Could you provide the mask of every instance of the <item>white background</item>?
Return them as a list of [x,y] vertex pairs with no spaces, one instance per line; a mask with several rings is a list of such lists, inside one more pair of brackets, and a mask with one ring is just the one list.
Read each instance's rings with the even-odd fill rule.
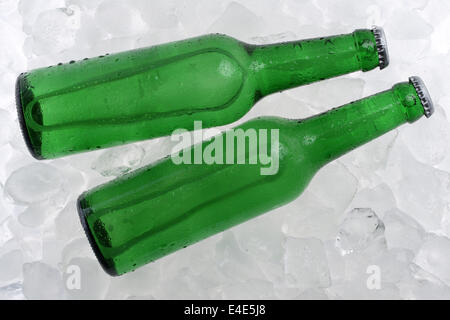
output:
[[[450,131],[448,122],[450,47],[450,4],[444,0],[380,1],[208,0],[191,1],[160,0],[156,1],[134,0],[0,0],[0,194],[0,299],[43,298],[141,298],[145,299],[198,298],[257,298],[294,299],[385,298],[389,299],[450,298]],[[19,131],[14,102],[14,83],[18,73],[34,68],[217,32],[224,33],[250,43],[267,43],[346,33],[376,24],[385,28],[392,62],[387,69],[353,74],[272,95],[259,102],[239,123],[260,115],[275,115],[291,118],[303,118],[389,88],[413,75],[421,76],[431,92],[437,109],[434,116],[400,128],[356,150],[327,166],[318,174],[301,197],[288,205],[144,267],[133,273],[112,279],[101,270],[81,229],[74,201],[81,192],[122,173],[151,162],[168,154],[173,146],[166,138],[49,161],[36,161],[28,154]],[[81,288],[73,290],[73,274],[80,271]]]

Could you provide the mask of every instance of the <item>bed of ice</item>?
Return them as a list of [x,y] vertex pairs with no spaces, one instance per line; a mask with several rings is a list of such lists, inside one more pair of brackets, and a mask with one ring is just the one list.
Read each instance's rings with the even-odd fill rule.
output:
[[[448,73],[450,65],[450,2],[440,0],[378,1],[359,0],[349,1],[179,0],[0,0],[0,193],[0,299],[180,299],[189,298],[360,299],[450,299],[450,127],[446,108],[450,100]],[[170,140],[166,138],[48,161],[37,162],[28,154],[19,130],[14,99],[14,83],[18,74],[28,69],[216,32],[225,33],[247,42],[267,43],[351,32],[355,29],[370,27],[375,24],[385,28],[392,62],[387,69],[349,75],[272,95],[259,102],[241,122],[260,115],[277,115],[294,118],[306,117],[391,87],[413,75],[422,76],[432,95],[437,108],[434,116],[400,128],[354,151],[321,170],[302,196],[290,204],[118,278],[110,278],[101,270],[81,229],[74,201],[82,191],[169,154],[172,147]],[[74,287],[71,276],[74,269],[81,275],[79,285]]]

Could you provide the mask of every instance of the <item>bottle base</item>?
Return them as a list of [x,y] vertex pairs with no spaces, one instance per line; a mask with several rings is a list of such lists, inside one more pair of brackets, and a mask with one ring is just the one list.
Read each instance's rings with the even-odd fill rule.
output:
[[40,152],[34,147],[29,134],[27,126],[25,120],[24,111],[22,101],[22,93],[25,88],[25,73],[21,73],[18,77],[16,81],[15,92],[16,105],[18,116],[19,123],[22,134],[23,137],[28,150],[33,157],[38,160],[44,160],[45,158],[41,156]]
[[83,200],[83,193],[77,200],[77,209],[80,219],[81,224],[84,230],[90,245],[97,259],[105,272],[112,276],[117,276],[119,275],[116,271],[114,267],[104,258],[100,250],[90,229],[86,218],[88,214],[88,210],[82,204]]

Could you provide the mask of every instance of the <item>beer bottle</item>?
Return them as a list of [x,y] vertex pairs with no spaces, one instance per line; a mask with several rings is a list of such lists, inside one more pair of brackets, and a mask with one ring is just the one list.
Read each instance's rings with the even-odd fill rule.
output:
[[[422,81],[417,77],[411,77],[409,82],[396,84],[391,89],[304,120],[291,120],[274,117],[263,117],[252,120],[200,144],[195,145],[158,162],[125,175],[81,195],[78,200],[78,208],[81,220],[92,247],[105,270],[112,275],[120,275],[189,245],[289,202],[299,196],[316,172],[323,166],[353,149],[407,122],[412,123],[424,115],[428,117],[433,113],[432,101]],[[252,134],[258,136],[259,142],[251,144]],[[197,161],[198,151],[202,152],[202,162]],[[239,139],[237,132],[244,133],[244,139]],[[205,158],[209,153],[215,161]],[[263,159],[265,154],[270,161]]]
[[307,40],[267,45],[249,45],[224,35],[211,35],[115,54],[35,70],[19,75],[16,87],[17,104],[23,135],[31,153],[36,159],[47,159],[152,138],[169,135],[177,128],[192,129],[193,120],[201,120],[205,127],[224,125],[240,118],[261,98],[271,93],[359,70],[368,71],[378,66],[382,69],[389,64],[385,39],[381,27],[371,30],[357,30],[350,34]]

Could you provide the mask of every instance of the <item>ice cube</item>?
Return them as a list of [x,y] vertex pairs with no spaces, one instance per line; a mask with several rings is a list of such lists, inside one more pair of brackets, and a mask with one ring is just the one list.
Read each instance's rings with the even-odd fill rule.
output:
[[182,3],[176,0],[156,0],[154,1],[139,0],[133,2],[142,14],[142,17],[146,23],[148,23],[151,27],[160,29],[177,28],[179,21],[179,17],[183,12],[183,11],[192,6],[203,5],[196,3]]
[[409,250],[396,248],[384,252],[375,259],[371,263],[379,268],[382,282],[396,284],[404,278],[406,270],[408,269],[414,258],[414,253]]
[[388,248],[405,248],[411,250],[412,252],[416,252],[423,242],[425,232],[421,226],[411,218],[397,209],[395,209],[388,212],[383,219],[385,226],[385,236]]
[[163,137],[161,138],[155,139],[141,143],[140,146],[145,150],[145,155],[142,160],[142,164],[145,165],[152,163],[161,159],[167,156],[176,152],[180,151],[177,147],[178,143],[175,141],[171,141],[171,137]]
[[107,299],[122,299],[134,296],[141,297],[150,296],[159,289],[161,278],[161,263],[157,262],[156,263],[152,263],[137,269],[134,272],[128,273],[120,277],[112,278],[110,286],[107,295]]
[[23,290],[21,282],[16,282],[9,285],[2,287],[0,287],[0,299],[3,300],[24,300]]
[[[159,291],[163,288],[169,285],[174,281],[181,281],[180,276],[188,274],[190,280],[189,285],[193,287],[193,290],[197,290],[200,297],[205,298],[217,298],[220,294],[219,286],[227,279],[227,275],[222,272],[221,265],[223,261],[223,256],[215,254],[217,245],[222,241],[222,234],[218,234],[193,245],[189,246],[157,261],[144,268],[148,268],[146,272],[149,273],[149,281],[156,284],[151,288],[142,286],[141,288],[135,291],[141,295],[145,294],[144,290],[146,290],[148,295],[149,289],[154,290],[152,295],[159,299],[161,297]],[[160,274],[159,280],[152,275]],[[136,275],[132,283],[139,280]],[[168,293],[165,289],[163,295]]]
[[35,204],[28,207],[22,212],[19,214],[18,219],[20,223],[26,227],[32,228],[41,226],[50,215],[50,214],[55,212],[54,208],[49,208],[47,204],[43,205],[39,204]]
[[233,232],[231,231],[227,231],[223,233],[221,241],[216,244],[216,261],[220,261],[218,268],[228,279],[235,281],[245,281],[251,278],[260,279],[264,279],[264,275],[255,261],[251,256],[240,247]]
[[61,211],[55,219],[55,233],[58,239],[64,239],[65,241],[69,241],[79,237],[83,236],[83,232],[81,224],[79,218],[75,202],[69,202],[65,208]]
[[397,285],[400,290],[401,297],[404,299],[413,300],[422,300],[426,299],[439,300],[446,300],[450,299],[450,288],[443,283],[438,279],[425,271],[415,264],[411,264],[408,269],[404,271],[405,276]]
[[333,208],[338,212],[345,209],[349,204],[355,194],[357,189],[358,181],[354,175],[348,170],[348,168],[339,161],[335,161],[323,167],[313,179],[308,187],[308,191],[312,193],[318,197],[326,207]]
[[48,10],[59,8],[63,8],[65,5],[65,0],[20,0],[18,6],[19,11],[23,18],[24,31],[31,34],[31,27],[35,22],[41,12]]
[[283,226],[283,231],[290,236],[299,237],[315,237],[324,240],[334,238],[337,232],[341,217],[345,214],[345,210],[356,193],[358,182],[353,174],[340,162],[336,161],[322,168],[313,179],[303,194],[297,200],[281,209],[287,212]]
[[405,145],[398,142],[394,146],[390,154],[386,170],[383,174],[383,178],[392,188],[397,200],[398,208],[410,216],[428,231],[438,231],[442,229],[442,221],[445,216],[449,214],[448,202],[450,201],[450,174],[446,172],[415,160]]
[[74,46],[76,34],[80,26],[80,10],[76,7],[72,7],[68,8],[59,8],[41,12],[32,27],[33,47],[33,51],[36,55],[53,54],[57,54]]
[[345,257],[349,256],[343,256],[338,248],[336,248],[335,239],[332,240],[328,240],[324,242],[324,246],[328,262],[331,281],[332,283],[336,283],[344,281],[347,277],[346,276],[346,261]]
[[53,232],[45,232],[42,238],[42,257],[40,261],[52,267],[58,268],[60,270],[64,272],[64,268],[62,268],[63,264],[63,251],[66,246],[68,241],[56,238]]
[[143,33],[147,30],[147,27],[141,16],[140,12],[129,3],[129,1],[117,0],[109,0],[107,1],[103,1],[97,8],[95,15],[95,19],[100,26],[113,37],[123,37],[132,36]]
[[403,8],[397,8],[393,14],[394,19],[389,19],[385,25],[386,29],[390,30],[390,35],[395,39],[421,39],[429,36],[433,31],[432,25],[425,20],[421,16],[417,11],[409,10],[403,10]]
[[14,280],[20,280],[22,274],[23,255],[21,251],[17,249],[6,253],[0,256],[0,284],[7,284]]
[[328,0],[317,2],[316,4],[327,19],[332,21],[335,23],[339,22],[345,24],[349,24],[353,26],[366,27],[370,27],[374,24],[383,24],[392,6],[382,5],[376,2],[368,0],[350,2],[352,3]]
[[306,29],[313,27],[319,28],[325,24],[323,11],[318,8],[315,3],[311,1],[305,2],[300,2],[293,0],[285,0],[279,7],[285,16],[291,16],[297,19],[301,26],[298,31],[305,39],[314,36],[321,36],[325,33],[317,33],[314,35],[308,34],[304,34]]
[[297,40],[297,36],[292,32],[283,32],[281,33],[273,34],[266,36],[256,36],[251,38],[251,42],[255,44],[271,44],[280,42],[284,42]]
[[288,236],[297,237],[315,237],[324,240],[334,237],[337,232],[339,224],[339,218],[342,214],[334,209],[324,205],[321,198],[310,192],[306,191],[300,198],[293,203],[281,208],[282,212],[285,213],[282,228],[283,233]]
[[281,226],[283,222],[283,217],[281,212],[272,212],[272,213],[261,216],[253,220],[235,227],[233,231],[239,246],[242,250],[250,255],[250,258],[254,260],[263,274],[264,278],[276,283],[283,281],[283,270],[282,266],[283,252],[283,247],[285,240],[285,236],[281,230]]
[[441,25],[442,22],[448,19],[448,15],[446,13],[450,8],[449,3],[436,0],[424,0],[425,4],[420,8],[420,13],[422,17],[428,21],[432,21],[434,25]]
[[[173,0],[112,0],[2,0],[0,4],[0,43],[8,43],[0,51],[0,166],[0,193],[13,199],[0,198],[0,299],[45,298],[174,299],[266,298],[309,299],[344,298],[367,299],[449,299],[447,238],[450,234],[449,185],[450,160],[447,142],[449,117],[444,108],[450,103],[445,70],[450,64],[447,36],[450,20],[446,13],[449,5],[439,0],[413,0],[405,7],[395,3],[385,4],[363,0],[349,4],[329,0],[300,2],[293,0],[277,2],[255,0],[222,2],[201,0],[191,3]],[[142,158],[139,151],[133,159],[142,159],[136,165],[129,165],[126,152],[98,151],[38,164],[29,155],[15,119],[14,80],[19,72],[40,66],[178,40],[211,32],[225,33],[247,42],[261,44],[346,33],[374,25],[385,26],[393,64],[385,71],[364,73],[364,82],[358,73],[274,94],[260,101],[240,122],[263,115],[275,115],[291,118],[304,118],[389,88],[402,77],[413,74],[422,74],[435,100],[436,112],[431,119],[403,127],[361,147],[321,170],[300,198],[272,213],[239,226],[225,234],[215,236],[121,277],[110,280],[100,268],[79,224],[74,201],[82,191],[106,181],[111,177],[157,160],[174,151],[169,137],[130,145],[146,151]],[[371,208],[385,225],[384,237],[369,227],[371,219],[354,223],[358,226],[353,230],[343,216],[349,208]],[[341,223],[355,239],[369,239],[362,247],[349,240],[352,254],[342,255],[334,243]],[[82,273],[81,290],[68,290],[66,266],[79,265]],[[381,271],[381,288],[373,291],[367,287],[369,266],[378,266]],[[102,163],[92,161],[109,152],[111,158]],[[309,248],[309,255],[298,251],[303,247]],[[100,175],[92,167],[106,174]]]
[[205,293],[205,290],[202,290],[198,287],[194,277],[190,274],[189,269],[184,268],[180,270],[177,274],[170,278],[165,280],[164,285],[160,286],[158,291],[154,294],[156,299],[173,299],[177,300],[190,298],[191,299],[202,299],[202,297]]
[[240,248],[247,253],[253,256],[254,259],[268,261],[279,262],[282,256],[282,249],[285,237],[281,231],[281,221],[276,214],[267,214],[269,215],[264,215],[257,218],[248,223],[244,223],[233,229],[233,233]]
[[98,7],[101,3],[101,2],[105,0],[66,0],[66,4],[69,6],[71,5],[75,5],[83,9],[83,10],[92,11]]
[[37,299],[41,300],[56,299],[64,299],[64,288],[61,274],[58,270],[47,265],[41,262],[34,262],[32,263],[27,263],[23,265],[23,272],[24,276],[23,285],[23,293],[27,299]]
[[366,207],[370,204],[371,209],[376,212],[379,217],[383,219],[385,213],[388,211],[397,207],[395,196],[390,187],[386,183],[382,183],[373,188],[365,188],[357,192],[350,205],[350,207],[357,208],[362,208]]
[[[437,54],[446,54],[450,49],[450,43],[441,40],[445,38],[447,31],[450,27],[450,18],[445,14],[446,19],[442,23],[438,24],[434,23],[434,31],[429,38],[431,43],[429,48],[432,53],[432,55]],[[448,9],[444,10],[437,10],[436,13],[441,12],[447,12]],[[447,7],[448,5],[446,2],[445,4]],[[437,18],[432,18],[435,19]]]
[[17,0],[4,0],[0,1],[0,16],[4,16],[5,17],[9,15],[14,13],[18,8],[18,4]]
[[21,250],[25,261],[30,261],[39,259],[42,257],[41,252],[42,254],[41,240],[42,230],[23,227],[14,217],[8,217],[0,226],[0,245],[3,252],[6,252],[16,250]]
[[427,271],[435,276],[445,283],[448,286],[450,286],[450,239],[442,236],[430,235],[423,244],[420,249],[414,260],[416,264],[426,271]]
[[243,282],[231,282],[224,284],[221,288],[221,293],[220,298],[228,300],[233,299],[239,300],[258,299],[274,299],[274,291],[273,284],[268,281],[260,279],[249,279]]
[[[447,143],[438,143],[441,141],[450,141],[450,128],[443,109],[437,108],[434,117],[428,119],[431,121],[419,121],[413,126],[407,126],[400,131],[399,138],[404,141],[414,158],[422,162],[435,166],[440,164],[450,153],[450,148]],[[431,144],[430,141],[436,142]]]
[[300,87],[293,90],[286,91],[286,94],[313,107],[317,111],[325,111],[332,107],[338,107],[340,106],[362,98],[365,82],[364,80],[357,78],[342,77],[335,79],[330,79],[312,84],[307,86]]
[[64,180],[61,173],[58,168],[48,164],[38,163],[33,163],[12,172],[5,185],[5,192],[14,200],[19,203],[29,204],[41,202],[55,196],[60,190],[63,184]]
[[398,287],[394,284],[387,283],[381,285],[380,289],[376,289],[372,290],[367,287],[365,279],[361,279],[358,281],[341,283],[334,285],[326,290],[327,294],[333,299],[354,300],[395,300],[400,299],[400,291]]
[[[0,198],[0,224],[3,223],[6,218],[9,217],[10,213],[8,210],[7,206],[5,203],[4,196],[3,198],[4,190],[3,186],[0,182],[0,194],[2,195]],[[1,240],[0,242],[1,244]]]
[[4,109],[8,108],[11,113],[15,113],[14,106],[15,99],[14,94],[15,81],[14,80],[18,72],[23,72],[23,70],[28,65],[23,50],[23,43],[26,37],[24,33],[20,31],[20,25],[21,21],[20,16],[14,15],[14,19],[9,18],[0,20],[0,42],[3,44],[0,53],[0,95],[2,98],[0,104],[0,108]]
[[12,137],[12,126],[15,126],[16,124],[13,120],[13,118],[10,112],[4,109],[0,109],[0,147],[4,145],[9,142]]
[[266,26],[263,19],[259,17],[245,6],[237,2],[233,1],[227,7],[221,16],[209,27],[208,32],[213,33],[223,33],[237,38],[243,41],[249,41],[253,37],[266,33]]
[[145,296],[138,296],[132,295],[134,296],[130,296],[126,299],[129,300],[156,300],[156,298],[155,297],[151,295]]
[[[350,152],[342,157],[340,161],[347,167],[349,171],[357,177],[359,184],[363,187],[372,187],[384,182],[384,176],[380,178],[377,174],[379,170],[383,170],[388,160],[393,145],[396,140],[398,132],[394,130]],[[381,204],[377,203],[377,207]]]
[[98,171],[101,175],[106,176],[118,176],[123,174],[133,169],[138,167],[142,162],[145,152],[143,148],[139,146],[133,145],[124,145],[126,146],[121,146],[104,151],[92,164],[92,169]]
[[326,292],[326,289],[320,288],[313,288],[304,291],[298,296],[294,299],[303,300],[328,300],[329,298]]
[[345,255],[364,250],[375,242],[384,242],[384,230],[385,228],[383,223],[372,209],[368,208],[356,208],[349,212],[341,225],[339,233],[336,238],[336,246],[341,250],[341,254]]
[[61,253],[61,258],[60,260],[63,265],[69,265],[71,259],[88,257],[94,259],[95,257],[89,242],[85,236],[75,239],[65,244],[65,245]]
[[245,121],[248,121],[256,117],[263,116],[272,116],[275,114],[278,116],[293,119],[304,119],[314,115],[316,112],[310,105],[302,101],[295,99],[286,92],[282,92],[282,93],[274,95],[270,95],[256,104],[238,123],[241,123]]
[[319,239],[311,238],[300,238],[288,237],[285,244],[285,254],[284,258],[285,272],[289,280],[290,285],[305,290],[312,288],[327,288],[330,284],[330,276],[327,258],[323,244]]

